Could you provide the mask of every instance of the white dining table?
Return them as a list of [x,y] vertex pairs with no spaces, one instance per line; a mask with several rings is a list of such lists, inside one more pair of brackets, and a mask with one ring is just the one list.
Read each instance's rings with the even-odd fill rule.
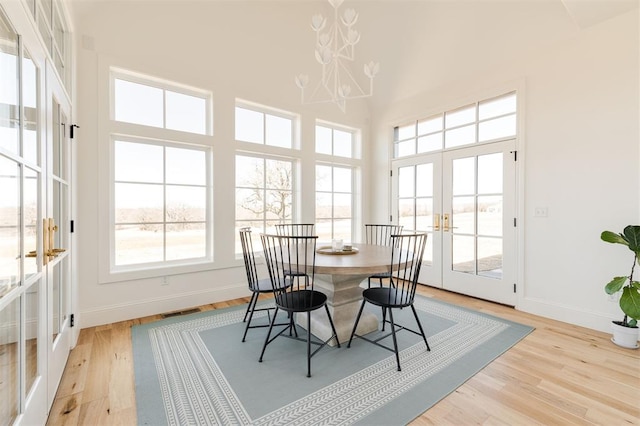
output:
[[[356,317],[362,301],[362,294],[363,288],[359,286],[366,278],[374,274],[388,272],[390,267],[391,259],[391,247],[365,244],[352,244],[357,251],[353,253],[322,254],[327,251],[322,244],[318,242],[318,249],[316,254],[314,288],[327,295],[327,304],[331,313],[340,344],[348,342]],[[321,311],[316,311],[311,318],[311,332],[320,339],[327,340],[332,336],[332,331],[327,318]],[[378,330],[378,320],[375,315],[365,310],[361,317],[356,333],[362,335]],[[306,328],[306,319],[301,318],[297,323]],[[335,345],[334,341],[330,341],[330,345]],[[372,284],[378,285],[377,279]]]

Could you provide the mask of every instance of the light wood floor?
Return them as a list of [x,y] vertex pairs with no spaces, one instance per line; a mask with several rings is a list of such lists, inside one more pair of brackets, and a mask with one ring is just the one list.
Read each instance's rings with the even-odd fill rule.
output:
[[[562,425],[567,424],[640,425],[640,351],[620,348],[611,343],[607,334],[523,313],[507,307],[427,287],[419,287],[422,294],[535,327],[537,329],[412,423],[416,425],[461,425],[476,424],[499,425]],[[159,315],[81,330],[77,346],[71,352],[47,425],[136,425],[136,415],[131,338],[129,329],[132,325],[158,320]],[[247,298],[199,307],[203,311],[247,303]]]

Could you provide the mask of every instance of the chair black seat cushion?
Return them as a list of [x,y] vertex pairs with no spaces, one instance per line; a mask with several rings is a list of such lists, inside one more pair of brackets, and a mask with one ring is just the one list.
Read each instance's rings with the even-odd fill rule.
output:
[[301,290],[297,291],[293,291],[276,295],[275,301],[277,306],[282,309],[289,312],[307,312],[315,310],[324,306],[327,300],[327,296],[323,292],[312,290]]
[[365,300],[375,305],[380,306],[400,308],[412,305],[412,299],[409,294],[405,291],[391,287],[383,287],[381,288],[373,288],[365,289],[362,295]]

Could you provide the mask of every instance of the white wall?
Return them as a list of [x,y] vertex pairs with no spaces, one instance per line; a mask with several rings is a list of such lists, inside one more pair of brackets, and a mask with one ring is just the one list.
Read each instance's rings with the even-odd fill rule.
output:
[[[423,93],[374,113],[372,133],[375,149],[372,155],[372,169],[388,170],[390,131],[393,125],[463,104],[505,90],[518,89],[524,98],[523,123],[519,139],[521,166],[520,236],[521,258],[517,309],[608,332],[610,319],[622,319],[617,304],[609,301],[603,290],[604,285],[615,275],[627,273],[633,256],[622,247],[612,247],[598,237],[604,229],[621,232],[625,225],[640,223],[639,197],[640,189],[639,75],[638,10],[594,26],[577,32],[575,36],[537,51],[528,51],[517,57],[504,58],[504,64],[474,78]],[[388,212],[388,194],[376,193],[371,205],[381,221]],[[371,173],[372,187],[385,188],[389,184],[387,175]],[[534,207],[547,207],[548,218],[533,218]]]
[[[316,118],[339,124],[362,128],[364,140],[368,138],[368,108],[363,101],[349,102],[345,115],[334,105],[301,106],[299,89],[294,85],[294,75],[308,73],[311,79],[317,78],[318,67],[313,56],[314,35],[308,21],[319,5],[305,2],[263,2],[109,1],[109,2],[72,2],[78,47],[77,120],[82,129],[78,143],[78,216],[77,220],[80,303],[79,324],[85,327],[175,310],[248,295],[244,268],[234,255],[234,178],[234,126],[233,115],[236,97],[246,100],[301,114],[303,147],[301,161],[306,173],[313,172],[314,128]],[[99,171],[107,166],[107,159],[99,155],[101,145],[108,143],[108,135],[100,130],[107,115],[107,81],[101,77],[111,65],[212,91],[214,103],[214,135],[211,139],[214,149],[214,235],[215,269],[203,272],[169,276],[165,286],[162,277],[113,283],[101,283],[98,272],[100,259],[99,207],[105,196]],[[305,178],[300,221],[314,221],[314,180]],[[290,19],[291,12],[305,15],[305,20]],[[304,55],[295,54],[297,47]],[[301,35],[292,39],[291,34]]]

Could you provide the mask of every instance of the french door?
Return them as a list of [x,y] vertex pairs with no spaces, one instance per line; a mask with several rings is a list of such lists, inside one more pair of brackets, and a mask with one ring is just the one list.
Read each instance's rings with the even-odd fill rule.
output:
[[[71,285],[69,224],[71,181],[71,156],[69,134],[70,101],[59,82],[53,65],[33,43],[31,52],[0,7],[0,390],[0,424],[44,424],[68,357],[71,344],[70,319],[72,289]],[[20,3],[4,4],[25,28],[32,24],[25,25]]]
[[517,275],[516,212],[516,181],[515,140],[510,140],[421,155],[393,162],[393,187],[394,215],[405,230],[420,230],[429,233],[419,281],[428,285],[510,305],[515,305],[515,279]]
[[55,74],[48,67],[47,72],[47,122],[51,124],[47,129],[46,157],[47,163],[46,190],[45,197],[46,213],[43,222],[43,260],[47,291],[47,317],[48,405],[50,407],[54,399],[71,348],[71,263],[70,214],[71,179],[70,114],[70,103]]

